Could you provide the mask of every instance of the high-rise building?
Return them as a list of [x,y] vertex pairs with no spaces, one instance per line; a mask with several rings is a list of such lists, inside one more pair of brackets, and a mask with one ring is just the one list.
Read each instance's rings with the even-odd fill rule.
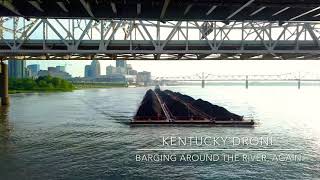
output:
[[151,72],[144,71],[142,72],[138,72],[137,77],[137,82],[139,83],[143,83],[144,85],[148,85],[151,81]]
[[59,67],[48,67],[48,70],[40,70],[38,73],[38,75],[39,77],[44,76],[48,76],[57,77],[65,79],[69,79],[73,77],[68,73],[63,71],[61,71],[57,68]]
[[106,75],[115,74],[117,73],[117,71],[116,67],[110,65],[106,67]]
[[56,67],[48,67],[48,71],[53,73],[56,72],[57,72],[57,71]]
[[9,68],[9,77],[12,78],[25,78],[26,76],[26,61],[22,60],[9,60],[9,64],[8,62]]
[[119,74],[123,74],[123,75],[127,74],[126,68],[122,67],[116,67],[116,73]]
[[91,70],[91,65],[86,65],[85,68],[85,72],[84,76],[87,77],[91,77],[91,73],[92,75]]
[[25,77],[27,78],[31,78],[36,76],[32,76],[32,72],[31,69],[27,68],[25,69],[26,73],[25,71]]
[[38,64],[30,64],[32,65],[28,65],[27,68],[30,69],[31,73],[31,77],[37,77],[38,75],[39,70],[40,72],[40,65]]
[[126,68],[127,66],[126,60],[116,60],[116,67],[119,67]]
[[137,70],[132,70],[134,69],[128,71],[128,75],[137,75],[138,74]]
[[100,70],[100,64],[98,60],[93,60],[90,65],[86,65],[85,68],[85,77],[90,78],[96,78],[100,76],[101,75]]
[[66,72],[66,70],[65,66],[56,66],[57,71]]
[[127,64],[126,70],[126,74],[129,74],[129,71],[133,70],[132,65],[131,64]]
[[93,60],[91,63],[91,77],[95,77],[94,78],[99,76],[101,75],[100,70],[100,64],[98,60]]

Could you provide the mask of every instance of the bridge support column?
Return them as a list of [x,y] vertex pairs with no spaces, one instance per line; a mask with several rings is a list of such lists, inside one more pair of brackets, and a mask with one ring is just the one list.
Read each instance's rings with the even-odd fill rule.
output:
[[248,76],[246,76],[246,83],[245,81],[246,85],[246,88],[247,90],[249,86],[248,81]]
[[201,83],[202,88],[206,87],[205,86],[205,80],[202,80]]
[[302,88],[301,87],[301,81],[302,80],[298,79],[298,89]]
[[1,105],[9,105],[9,101],[8,88],[8,65],[1,61],[0,68],[1,68],[0,81],[0,91]]

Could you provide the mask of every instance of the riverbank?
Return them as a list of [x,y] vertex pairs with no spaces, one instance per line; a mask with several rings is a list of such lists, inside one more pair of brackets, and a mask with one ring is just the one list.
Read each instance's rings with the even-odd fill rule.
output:
[[13,94],[24,93],[31,93],[46,92],[72,92],[73,90],[77,90],[75,89],[71,90],[59,89],[36,89],[38,90],[34,89],[32,90],[9,90],[9,94]]
[[120,83],[98,82],[94,82],[90,83],[84,82],[86,83],[80,82],[78,83],[72,82],[72,84],[76,89],[80,89],[97,88],[116,88],[123,87],[127,87],[129,86],[125,83]]

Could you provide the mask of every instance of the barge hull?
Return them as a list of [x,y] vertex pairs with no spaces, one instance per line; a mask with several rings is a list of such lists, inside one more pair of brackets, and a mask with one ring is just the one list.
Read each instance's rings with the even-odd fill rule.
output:
[[242,126],[254,126],[255,124],[254,122],[248,121],[221,121],[217,122],[211,121],[192,121],[189,120],[185,121],[173,121],[175,122],[160,121],[154,122],[156,121],[134,121],[130,122],[130,125],[201,125],[218,126],[237,126],[235,127]]

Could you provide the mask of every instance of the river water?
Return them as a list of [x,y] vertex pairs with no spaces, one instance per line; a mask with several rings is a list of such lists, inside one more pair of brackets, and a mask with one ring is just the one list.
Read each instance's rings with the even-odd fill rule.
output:
[[[9,108],[1,107],[0,124],[0,179],[148,179],[238,179],[320,179],[320,118],[319,114],[320,100],[320,86],[304,86],[299,90],[294,86],[252,86],[247,89],[241,86],[208,86],[203,89],[197,86],[183,87],[168,87],[166,88],[190,95],[195,98],[200,98],[225,107],[232,112],[252,117],[258,121],[259,125],[253,128],[221,127],[131,127],[126,124],[134,114],[145,93],[148,88],[122,88],[77,90],[73,92],[17,94],[11,96],[11,104]],[[255,137],[266,136],[274,138],[272,146],[262,148],[283,149],[296,149],[289,152],[284,150],[270,151],[249,151],[243,152],[252,155],[258,155],[264,153],[271,155],[297,155],[304,156],[299,161],[285,160],[274,160],[266,162],[252,161],[253,162],[239,161],[228,162],[224,161],[206,162],[196,161],[192,162],[136,161],[136,154],[142,155],[147,153],[155,155],[168,154],[221,154],[225,153],[232,155],[243,151],[190,151],[180,152],[147,151],[140,152],[140,148],[161,148],[161,141],[163,136],[172,136],[185,137],[194,136],[201,137],[205,136],[216,137]],[[236,148],[257,148],[252,145]]]

